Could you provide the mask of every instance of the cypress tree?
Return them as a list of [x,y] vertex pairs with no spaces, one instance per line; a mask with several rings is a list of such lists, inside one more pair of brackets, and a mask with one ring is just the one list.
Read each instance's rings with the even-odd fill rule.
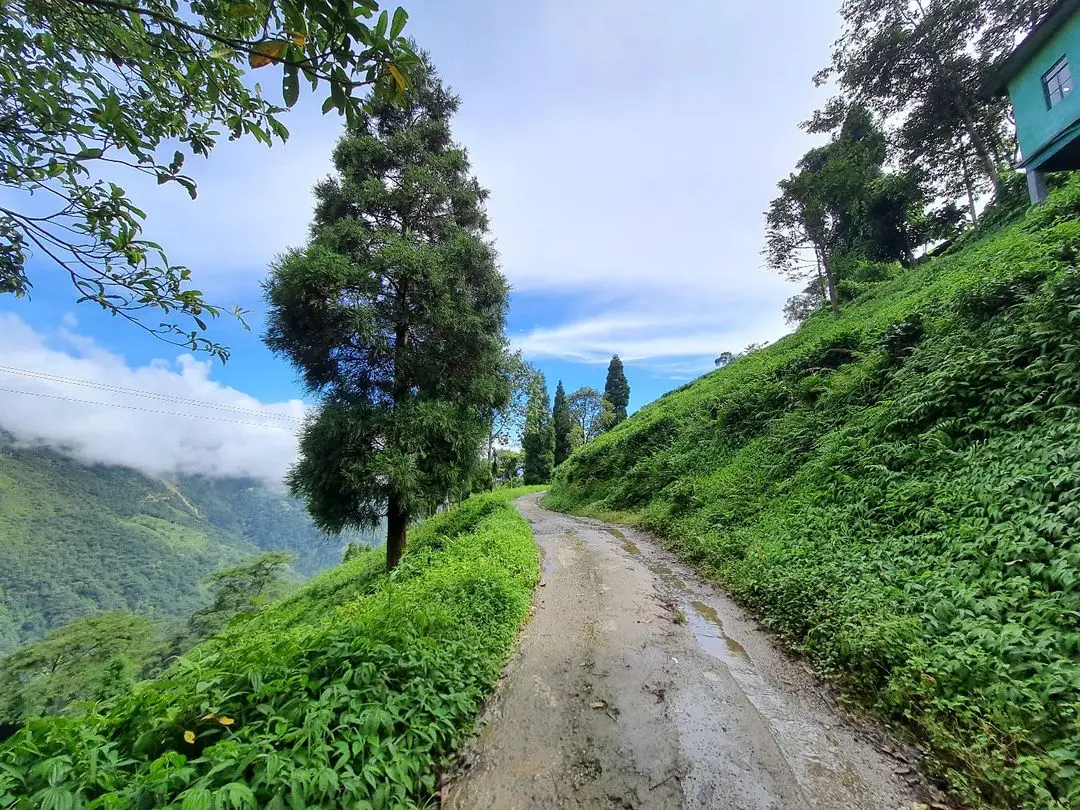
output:
[[617,354],[614,354],[609,364],[604,391],[604,400],[608,405],[610,415],[608,428],[612,427],[627,418],[627,408],[629,401],[630,389],[624,371],[622,362]]
[[556,467],[568,458],[572,450],[572,436],[573,420],[568,400],[561,379],[557,386],[553,408],[553,425],[555,437],[554,450],[554,463]]
[[453,141],[449,122],[459,103],[425,62],[427,73],[416,78],[400,106],[376,99],[341,138],[332,155],[336,174],[315,186],[316,208],[309,244],[282,256],[273,266],[265,290],[269,308],[266,343],[298,368],[308,389],[320,398],[320,409],[301,432],[299,460],[286,478],[290,491],[304,499],[317,527],[335,533],[349,527],[372,527],[387,519],[387,567],[392,569],[405,549],[408,522],[466,484],[488,432],[490,412],[506,404],[508,392],[502,368],[508,285],[497,269],[494,249],[486,237],[485,191],[472,176],[465,151]]
[[524,484],[546,484],[550,479],[554,466],[555,435],[545,378],[542,373],[537,372],[530,383],[527,411],[521,441],[524,458]]

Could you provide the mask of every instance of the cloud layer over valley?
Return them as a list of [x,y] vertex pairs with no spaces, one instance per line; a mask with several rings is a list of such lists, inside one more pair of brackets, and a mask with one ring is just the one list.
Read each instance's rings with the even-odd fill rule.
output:
[[213,363],[183,354],[174,361],[157,360],[140,367],[130,367],[124,359],[79,333],[72,317],[57,331],[47,334],[35,331],[16,315],[0,312],[0,428],[21,443],[44,444],[86,462],[130,466],[151,475],[202,474],[214,477],[255,477],[276,486],[297,454],[296,434],[306,411],[299,399],[267,404],[212,379]]

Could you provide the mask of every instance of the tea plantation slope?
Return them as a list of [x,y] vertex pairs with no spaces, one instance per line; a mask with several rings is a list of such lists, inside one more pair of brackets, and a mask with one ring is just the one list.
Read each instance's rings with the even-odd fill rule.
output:
[[233,626],[177,661],[163,678],[141,684],[131,697],[89,707],[84,716],[36,720],[0,746],[0,808],[304,808],[395,808],[425,805],[435,793],[439,770],[470,730],[481,700],[487,695],[527,614],[540,567],[530,528],[508,501],[524,489],[478,496],[413,531],[408,552],[392,574],[385,575],[380,551],[366,551],[316,578],[291,597]]
[[558,469],[546,506],[633,522],[658,534],[804,652],[821,672],[837,679],[889,720],[908,726],[928,750],[930,767],[947,776],[954,790],[974,805],[1040,808],[1080,808],[1080,273],[1074,267],[1080,243],[1080,185],[1072,183],[1022,219],[957,252],[861,289],[837,319],[819,312],[798,332],[658,400],[574,455]]

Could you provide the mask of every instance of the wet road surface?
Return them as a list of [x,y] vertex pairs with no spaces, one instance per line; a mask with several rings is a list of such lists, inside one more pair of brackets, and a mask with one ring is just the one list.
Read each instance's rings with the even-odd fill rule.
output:
[[515,503],[531,524],[543,557],[543,580],[534,600],[534,612],[493,700],[488,705],[463,773],[447,788],[443,803],[450,808],[729,808],[733,810],[863,809],[912,808],[916,800],[909,769],[883,754],[872,739],[875,732],[852,725],[826,697],[826,691],[725,596],[640,531],[543,510],[534,494]]

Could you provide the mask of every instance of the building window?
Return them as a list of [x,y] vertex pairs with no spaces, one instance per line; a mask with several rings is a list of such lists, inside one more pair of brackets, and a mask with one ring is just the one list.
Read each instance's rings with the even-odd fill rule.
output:
[[1074,89],[1070,67],[1067,58],[1063,56],[1043,76],[1043,86],[1048,109],[1052,108],[1062,101]]

